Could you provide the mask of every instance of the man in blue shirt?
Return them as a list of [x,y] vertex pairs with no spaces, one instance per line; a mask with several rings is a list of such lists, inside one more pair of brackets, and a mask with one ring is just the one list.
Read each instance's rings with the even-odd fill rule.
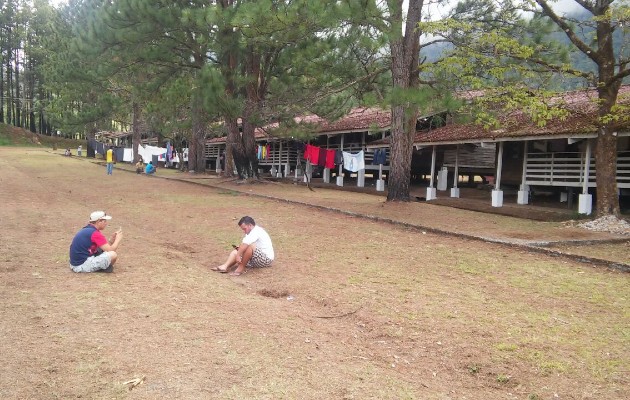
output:
[[70,266],[73,272],[113,272],[113,266],[117,259],[117,255],[116,251],[122,239],[122,234],[121,230],[115,231],[109,242],[102,233],[111,218],[103,211],[94,211],[90,216],[89,223],[76,234],[70,246]]
[[145,173],[146,175],[150,175],[156,172],[156,168],[155,167],[152,163],[152,161],[150,161],[147,165],[145,169]]

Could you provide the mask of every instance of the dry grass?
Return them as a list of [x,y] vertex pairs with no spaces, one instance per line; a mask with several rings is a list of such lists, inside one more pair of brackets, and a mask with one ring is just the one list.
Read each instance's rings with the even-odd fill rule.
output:
[[[3,222],[0,263],[0,332],[1,336],[0,398],[33,398],[179,398],[264,399],[377,398],[381,399],[508,398],[624,399],[630,397],[630,383],[627,377],[630,344],[628,275],[487,243],[441,236],[288,203],[118,171],[107,179],[104,167],[40,151],[0,148],[1,218]],[[113,215],[112,229],[122,224],[125,236],[115,274],[72,274],[64,259],[70,239],[92,210],[100,207]],[[220,262],[241,235],[235,221],[248,213],[271,233],[278,256],[274,267],[233,278],[207,270]],[[374,204],[371,196],[351,194],[343,204],[393,212],[398,208]],[[310,199],[322,203],[339,201],[338,193],[304,191]],[[411,207],[401,206],[409,220],[434,211],[416,203]],[[123,383],[142,376],[147,379],[131,391]],[[513,229],[502,217],[492,218],[498,227]],[[452,223],[466,214],[444,215]],[[255,185],[252,190],[271,191],[264,185]]]

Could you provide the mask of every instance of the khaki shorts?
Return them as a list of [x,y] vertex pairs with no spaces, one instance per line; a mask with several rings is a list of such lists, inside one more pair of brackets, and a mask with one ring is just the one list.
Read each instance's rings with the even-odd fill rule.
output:
[[273,260],[268,258],[266,254],[260,249],[256,248],[253,253],[252,257],[247,264],[247,267],[258,268],[262,268],[271,266]]
[[74,266],[70,265],[72,271],[77,273],[84,272],[93,272],[105,269],[109,267],[111,260],[109,252],[103,252],[101,255],[88,257],[84,263],[78,266]]

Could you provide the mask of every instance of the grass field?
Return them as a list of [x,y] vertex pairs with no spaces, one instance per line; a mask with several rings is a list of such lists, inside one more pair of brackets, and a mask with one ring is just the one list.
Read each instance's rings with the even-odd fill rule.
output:
[[[271,199],[257,198],[234,191],[139,175],[117,169],[108,177],[103,166],[36,148],[2,147],[0,151],[0,221],[0,336],[0,398],[183,399],[621,399],[630,398],[630,294],[628,274],[500,245],[436,234]],[[114,274],[73,274],[67,264],[67,248],[73,236],[94,209],[103,209],[114,216],[106,235],[122,225],[124,236]],[[273,267],[233,277],[210,271],[242,237],[235,221],[247,213],[270,232],[277,255]],[[418,203],[405,211],[407,220],[427,211],[453,225],[466,214]],[[338,192],[307,192],[303,200],[323,204],[334,202]],[[493,216],[488,228],[515,229],[506,217]],[[372,200],[355,193],[345,201],[370,207]],[[267,185],[261,192],[277,190],[285,196],[294,196],[281,185]],[[536,227],[523,221],[522,227],[532,236]],[[390,214],[403,206],[380,205]]]

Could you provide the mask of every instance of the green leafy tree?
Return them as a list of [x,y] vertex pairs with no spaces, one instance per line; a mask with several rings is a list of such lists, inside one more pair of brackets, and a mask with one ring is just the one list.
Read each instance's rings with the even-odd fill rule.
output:
[[[623,81],[630,73],[630,54],[626,46],[630,9],[627,1],[603,0],[575,0],[576,5],[587,12],[590,17],[578,19],[555,11],[552,2],[545,0],[519,1],[504,1],[499,8],[491,1],[461,3],[450,19],[421,25],[423,29],[443,37],[456,47],[433,71],[434,75],[451,76],[451,81],[466,87],[487,89],[485,98],[481,100],[482,112],[475,113],[477,120],[488,125],[495,124],[497,120],[493,112],[499,104],[502,110],[524,109],[533,120],[542,125],[552,118],[562,118],[567,113],[561,106],[553,107],[547,101],[560,86],[558,82],[579,80],[588,88],[596,89],[598,94],[598,134],[595,154],[597,165],[597,196],[596,211],[598,215],[620,215],[618,192],[616,181],[617,147],[616,127],[621,120],[627,119],[628,109],[617,104],[618,91]],[[578,66],[570,61],[577,55],[589,61],[591,65],[582,63]],[[558,40],[559,34],[567,38],[562,41]]]

